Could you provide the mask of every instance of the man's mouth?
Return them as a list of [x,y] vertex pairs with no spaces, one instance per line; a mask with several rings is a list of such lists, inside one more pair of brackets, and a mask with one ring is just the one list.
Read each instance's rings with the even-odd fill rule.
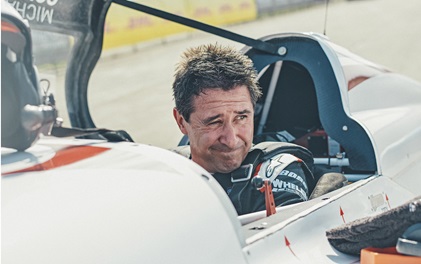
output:
[[221,147],[217,147],[215,148],[211,148],[215,151],[223,154],[229,154],[237,151],[241,149],[240,148],[236,148],[232,149],[234,148]]

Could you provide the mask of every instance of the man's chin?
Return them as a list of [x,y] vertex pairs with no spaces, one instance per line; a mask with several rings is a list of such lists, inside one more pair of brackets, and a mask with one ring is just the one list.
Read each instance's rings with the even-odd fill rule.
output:
[[235,170],[241,166],[241,162],[228,162],[225,160],[224,160],[219,163],[221,165],[217,167],[218,171],[218,172],[223,173],[229,173]]
[[238,151],[226,152],[221,152],[213,153],[214,160],[213,161],[218,172],[223,173],[229,173],[240,167],[242,163],[244,154],[239,150]]

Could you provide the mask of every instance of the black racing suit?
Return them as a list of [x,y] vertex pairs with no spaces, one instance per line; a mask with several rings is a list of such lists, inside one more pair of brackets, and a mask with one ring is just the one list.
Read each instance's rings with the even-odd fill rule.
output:
[[[213,175],[227,193],[234,205],[239,215],[265,210],[265,194],[252,185],[251,179],[256,176],[267,179],[271,182],[272,190],[276,206],[280,206],[292,204],[308,200],[310,193],[314,187],[315,181],[311,171],[313,164],[312,156],[310,152],[304,148],[296,145],[276,142],[277,143],[264,143],[270,145],[271,150],[265,149],[266,153],[261,154],[258,158],[250,158],[249,156],[256,156],[256,150],[261,152],[260,144],[254,146],[247,156],[242,165],[253,164],[251,177],[247,177],[247,171],[244,171],[246,166],[228,174],[216,173]],[[304,154],[306,155],[303,159],[296,157]],[[240,177],[232,176],[235,174],[245,175]],[[288,154],[292,152],[294,155]]]

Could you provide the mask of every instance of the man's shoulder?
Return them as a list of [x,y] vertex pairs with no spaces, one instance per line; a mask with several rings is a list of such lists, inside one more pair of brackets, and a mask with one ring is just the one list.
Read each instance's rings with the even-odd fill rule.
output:
[[[287,153],[280,153],[274,155],[267,159],[262,161],[259,165],[256,172],[258,175],[268,179],[272,182],[277,177],[282,174],[282,172],[288,167],[292,168],[291,167],[290,165],[294,163],[298,163],[302,161],[301,160],[295,156],[291,154]],[[294,168],[296,167],[295,165]]]
[[274,159],[281,156],[281,154],[289,154],[303,161],[310,168],[313,166],[314,162],[312,153],[306,148],[302,146],[296,144],[284,142],[272,142],[268,141],[266,142],[262,142],[253,146],[250,151],[250,153],[255,152],[262,152],[261,157],[261,161],[270,160]]

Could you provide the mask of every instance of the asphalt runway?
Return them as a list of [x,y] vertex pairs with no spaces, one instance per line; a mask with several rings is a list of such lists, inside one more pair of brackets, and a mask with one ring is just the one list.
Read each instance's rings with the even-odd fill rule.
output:
[[[168,148],[176,146],[183,135],[179,132],[172,115],[173,102],[171,89],[174,68],[182,52],[188,47],[209,43],[217,43],[234,46],[240,50],[244,45],[202,32],[194,32],[143,43],[138,45],[105,52],[90,81],[89,96],[90,109],[96,126],[112,129],[124,129],[130,133],[136,142]],[[327,11],[326,34],[332,41],[369,60],[387,67],[393,71],[401,73],[421,82],[421,0],[360,0],[358,1],[331,1]],[[284,32],[324,32],[326,10],[325,5],[321,5],[272,16],[268,16],[257,21],[226,27],[228,30],[254,38]]]

